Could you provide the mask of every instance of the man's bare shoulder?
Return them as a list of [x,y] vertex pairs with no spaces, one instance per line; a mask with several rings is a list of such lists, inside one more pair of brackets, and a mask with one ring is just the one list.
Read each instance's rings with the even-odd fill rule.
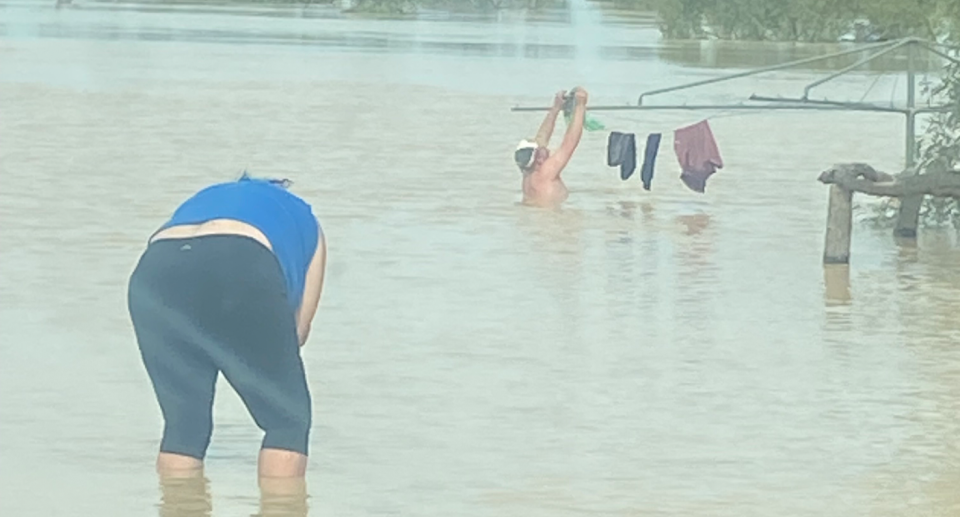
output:
[[565,163],[561,160],[552,155],[544,161],[538,169],[530,175],[538,180],[538,181],[551,182],[559,181],[561,173],[565,167]]

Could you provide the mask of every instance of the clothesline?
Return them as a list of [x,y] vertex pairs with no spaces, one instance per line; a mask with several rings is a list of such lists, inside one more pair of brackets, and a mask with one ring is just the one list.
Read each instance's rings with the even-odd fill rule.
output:
[[[764,115],[765,113],[757,111],[752,112],[725,110],[727,109],[718,109],[718,113],[704,117],[700,117],[706,120],[711,120],[732,117],[743,117]],[[636,118],[630,116],[621,112],[613,113],[612,112],[603,114],[603,119],[619,119],[626,122],[636,122]]]

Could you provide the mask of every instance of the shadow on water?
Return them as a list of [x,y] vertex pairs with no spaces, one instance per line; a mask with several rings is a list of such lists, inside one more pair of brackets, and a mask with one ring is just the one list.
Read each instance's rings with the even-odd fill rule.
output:
[[[161,501],[158,508],[158,517],[208,517],[217,513],[213,511],[213,506],[209,480],[203,474],[176,476],[164,476],[160,478]],[[305,481],[301,479],[261,479],[259,509],[250,517],[306,517],[309,512],[308,496]]]

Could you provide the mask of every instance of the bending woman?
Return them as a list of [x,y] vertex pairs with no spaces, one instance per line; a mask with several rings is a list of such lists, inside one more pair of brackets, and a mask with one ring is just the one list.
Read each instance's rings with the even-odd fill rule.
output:
[[306,342],[322,291],[327,249],[322,229],[307,203],[287,190],[288,181],[252,179],[245,174],[240,180],[208,186],[188,199],[175,210],[171,218],[154,233],[129,280],[128,306],[142,358],[164,417],[164,430],[156,466],[160,474],[201,468],[213,429],[212,410],[216,380],[220,371],[235,390],[264,434],[257,469],[261,477],[303,477],[306,467],[311,419],[311,400],[299,349]]

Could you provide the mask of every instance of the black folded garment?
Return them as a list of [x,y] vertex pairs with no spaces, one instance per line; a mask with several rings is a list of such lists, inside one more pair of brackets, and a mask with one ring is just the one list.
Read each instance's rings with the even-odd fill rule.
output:
[[622,180],[627,180],[634,172],[636,168],[636,150],[635,135],[631,133],[623,133],[614,131],[609,134],[608,143],[607,164],[612,167],[620,165],[620,176]]

